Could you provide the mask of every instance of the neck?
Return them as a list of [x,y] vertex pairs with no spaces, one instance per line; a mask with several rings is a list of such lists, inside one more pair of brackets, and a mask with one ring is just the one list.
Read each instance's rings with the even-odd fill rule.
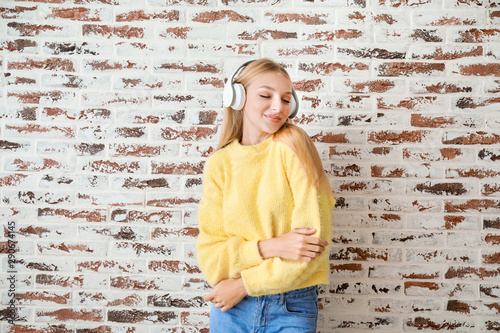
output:
[[240,144],[246,146],[255,145],[260,143],[266,140],[272,136],[272,134],[268,134],[258,137],[252,137],[243,135],[242,140],[241,138]]

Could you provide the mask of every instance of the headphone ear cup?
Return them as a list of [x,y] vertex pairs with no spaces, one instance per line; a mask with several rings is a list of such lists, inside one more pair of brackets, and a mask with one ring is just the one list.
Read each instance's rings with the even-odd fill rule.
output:
[[288,118],[293,118],[296,116],[299,106],[298,98],[294,89],[292,89],[292,97],[290,103],[290,114]]
[[233,90],[234,94],[233,99],[231,106],[232,109],[237,111],[242,110],[245,104],[246,98],[246,93],[244,88],[242,84],[236,83],[235,83],[231,86],[233,86]]
[[229,81],[225,84],[223,94],[223,106],[225,107],[229,107],[233,104],[234,94],[233,88],[231,83]]

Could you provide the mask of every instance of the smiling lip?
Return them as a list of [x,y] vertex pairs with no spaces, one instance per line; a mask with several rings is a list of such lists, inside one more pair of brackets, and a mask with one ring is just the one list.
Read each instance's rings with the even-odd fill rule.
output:
[[280,122],[281,118],[273,116],[267,115],[264,116],[270,121],[274,123],[276,123]]

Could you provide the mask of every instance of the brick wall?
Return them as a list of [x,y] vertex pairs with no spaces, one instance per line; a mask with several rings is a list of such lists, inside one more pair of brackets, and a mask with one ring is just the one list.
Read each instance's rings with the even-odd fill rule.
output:
[[[196,210],[200,195],[203,164],[218,142],[223,81],[241,62],[266,55],[287,65],[303,103],[296,121],[313,137],[339,200],[334,212],[334,235],[331,253],[331,284],[321,290],[319,332],[410,331],[500,332],[500,43],[500,2],[496,0],[30,0],[3,0],[0,5],[0,216],[4,232],[0,238],[2,303],[1,332],[96,332],[207,333],[208,307],[201,297],[208,289],[193,257],[197,233]],[[15,294],[16,326],[9,325],[9,276],[16,275]],[[11,253],[16,265],[9,267],[9,222],[15,229],[16,252]]]

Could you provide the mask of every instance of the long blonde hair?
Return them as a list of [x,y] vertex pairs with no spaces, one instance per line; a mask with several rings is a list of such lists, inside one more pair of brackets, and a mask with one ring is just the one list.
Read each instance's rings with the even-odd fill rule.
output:
[[[274,141],[281,142],[287,145],[297,156],[306,174],[309,183],[317,187],[318,189],[331,192],[331,188],[319,155],[315,146],[311,139],[305,131],[292,123],[291,119],[287,119],[285,123],[272,137]],[[279,64],[267,58],[263,58],[250,63],[245,67],[235,79],[233,83],[239,83],[243,85],[245,89],[258,77],[269,72],[276,72],[286,77],[291,83],[291,79],[286,70]],[[221,135],[216,150],[219,150],[235,140],[241,141],[243,134],[243,111],[236,111],[229,107],[225,107]]]

